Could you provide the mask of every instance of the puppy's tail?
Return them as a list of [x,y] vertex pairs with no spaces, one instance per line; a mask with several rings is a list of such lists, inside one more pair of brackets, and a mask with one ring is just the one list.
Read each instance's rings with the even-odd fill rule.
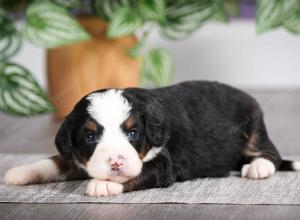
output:
[[300,171],[300,162],[298,161],[282,160],[281,164],[278,169],[278,170],[283,171]]

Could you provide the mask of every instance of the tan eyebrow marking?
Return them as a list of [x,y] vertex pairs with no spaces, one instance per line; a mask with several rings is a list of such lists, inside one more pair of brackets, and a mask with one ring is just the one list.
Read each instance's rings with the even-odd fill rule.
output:
[[130,129],[134,127],[136,123],[136,121],[134,117],[132,116],[130,116],[124,123],[124,125],[126,129]]
[[95,132],[97,131],[97,126],[96,122],[92,121],[88,121],[85,126],[87,129]]

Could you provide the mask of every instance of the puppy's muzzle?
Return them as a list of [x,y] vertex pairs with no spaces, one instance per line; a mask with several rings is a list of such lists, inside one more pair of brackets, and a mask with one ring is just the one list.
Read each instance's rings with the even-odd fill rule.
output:
[[94,153],[87,164],[87,170],[90,176],[97,179],[104,180],[109,180],[121,183],[125,182],[137,176],[141,173],[142,167],[142,162],[137,153],[134,149],[127,148],[122,150],[122,148],[108,149],[98,148]]

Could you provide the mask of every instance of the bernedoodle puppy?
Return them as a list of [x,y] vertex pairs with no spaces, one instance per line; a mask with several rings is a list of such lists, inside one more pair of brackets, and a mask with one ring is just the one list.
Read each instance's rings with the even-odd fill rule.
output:
[[239,90],[217,82],[199,81],[190,81],[168,87],[156,89],[129,88],[125,89],[105,89],[93,92],[82,98],[67,117],[61,126],[55,138],[55,143],[60,154],[31,164],[13,168],[6,173],[5,180],[7,184],[23,185],[43,183],[60,180],[91,179],[87,188],[87,194],[91,196],[103,196],[116,195],[130,191],[169,186],[176,182],[207,177],[224,177],[229,175],[231,170],[241,170],[241,177],[253,179],[263,179],[272,176],[276,170],[300,170],[300,163],[282,160],[278,152],[269,137],[264,123],[262,110],[254,98]]

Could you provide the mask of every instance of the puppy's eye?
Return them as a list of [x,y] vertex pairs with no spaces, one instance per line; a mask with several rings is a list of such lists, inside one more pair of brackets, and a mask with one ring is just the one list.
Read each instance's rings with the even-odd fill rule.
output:
[[136,140],[137,139],[139,135],[137,130],[135,129],[131,129],[127,131],[126,132],[127,138],[130,140]]
[[91,144],[96,142],[96,134],[92,132],[90,132],[86,134],[85,139],[86,143]]

